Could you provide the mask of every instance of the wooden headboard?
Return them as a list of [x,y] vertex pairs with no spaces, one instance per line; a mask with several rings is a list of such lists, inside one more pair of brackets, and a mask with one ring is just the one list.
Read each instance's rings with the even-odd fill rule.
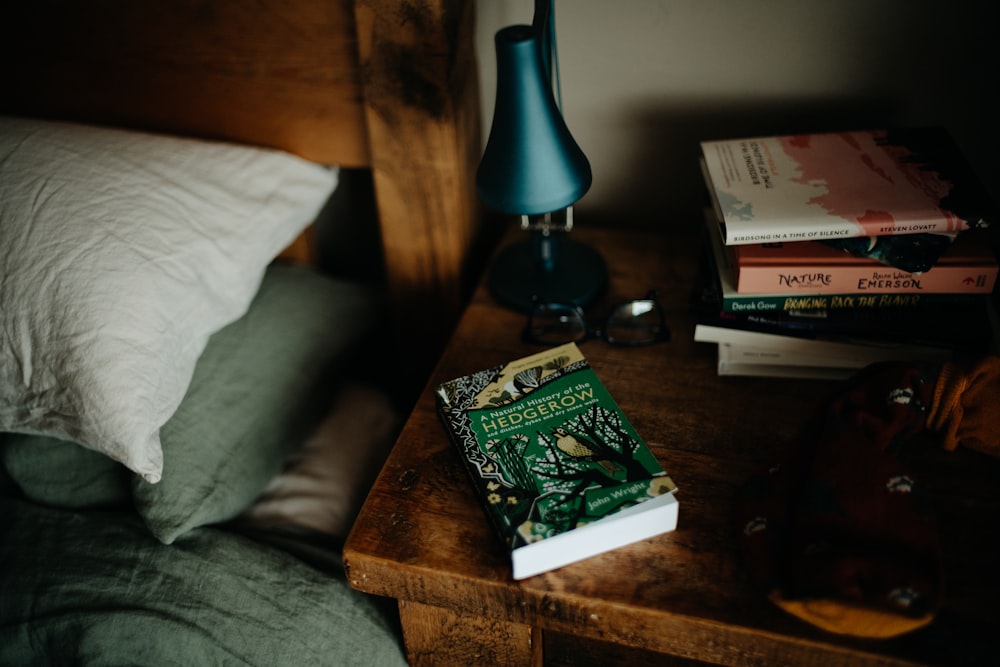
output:
[[371,169],[388,283],[397,318],[418,366],[429,368],[460,310],[470,280],[464,264],[477,238],[480,216],[473,181],[480,148],[479,107],[473,0],[21,0],[0,8],[0,113],[80,120],[278,147],[320,163]]

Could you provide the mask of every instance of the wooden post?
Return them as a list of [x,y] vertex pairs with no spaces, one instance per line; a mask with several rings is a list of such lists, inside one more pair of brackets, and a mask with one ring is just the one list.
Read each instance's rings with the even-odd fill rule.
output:
[[471,0],[354,0],[364,106],[371,144],[371,165],[379,212],[389,289],[394,303],[402,305],[394,315],[406,362],[417,364],[418,377],[423,378],[436,360],[461,311],[475,277],[464,264],[479,232],[481,214],[473,183],[481,149],[478,71],[475,48],[475,3]]

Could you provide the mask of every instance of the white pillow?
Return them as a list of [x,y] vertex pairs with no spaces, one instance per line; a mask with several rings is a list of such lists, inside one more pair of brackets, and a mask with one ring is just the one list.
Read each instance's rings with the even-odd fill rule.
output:
[[257,289],[267,264],[311,222],[336,186],[338,172],[275,150],[97,127],[0,116],[0,430],[49,435],[101,451],[154,483],[160,479],[163,465],[158,431],[183,399],[197,360],[211,334],[244,314]]

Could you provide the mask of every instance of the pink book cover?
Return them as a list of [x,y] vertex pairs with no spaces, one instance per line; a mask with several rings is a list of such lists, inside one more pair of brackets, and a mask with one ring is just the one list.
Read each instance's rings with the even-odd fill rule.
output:
[[728,245],[919,233],[953,233],[976,227],[986,227],[996,218],[996,210],[950,136],[942,128],[915,128],[777,136],[702,142],[703,169],[720,218],[723,241]]
[[977,250],[972,257],[947,252],[931,270],[921,273],[910,273],[869,259],[857,258],[838,250],[817,243],[814,257],[808,257],[810,251],[805,249],[789,254],[794,259],[779,265],[761,260],[761,255],[756,256],[756,261],[747,261],[746,255],[735,265],[737,293],[750,294],[769,294],[780,293],[817,294],[889,293],[906,294],[960,294],[991,293],[997,279],[998,265],[991,253],[984,257]]

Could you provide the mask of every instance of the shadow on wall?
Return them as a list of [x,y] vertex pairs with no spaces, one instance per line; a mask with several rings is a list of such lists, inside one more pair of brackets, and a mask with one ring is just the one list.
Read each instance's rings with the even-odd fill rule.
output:
[[[598,197],[589,205],[586,197],[575,206],[579,224],[601,224],[645,228],[659,228],[666,225],[699,224],[707,201],[698,161],[700,154],[699,142],[706,140],[826,131],[852,130],[922,124],[909,118],[899,104],[890,99],[873,100],[869,97],[863,100],[792,101],[783,99],[771,105],[748,106],[745,100],[711,104],[696,100],[687,105],[672,102],[670,108],[633,108],[629,113],[629,133],[622,143],[616,164],[630,165],[625,174],[603,169],[601,164],[593,164],[595,181],[604,180],[602,186],[611,190],[611,196]],[[996,151],[988,147],[997,145],[1000,134],[970,139],[958,128],[949,127],[980,177],[997,198],[997,178]]]

